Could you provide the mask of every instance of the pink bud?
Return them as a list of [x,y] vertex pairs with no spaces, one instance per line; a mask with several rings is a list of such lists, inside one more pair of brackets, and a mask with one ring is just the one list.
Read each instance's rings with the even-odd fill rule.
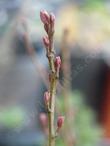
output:
[[47,120],[48,122],[47,117],[45,113],[40,113],[40,114],[39,118],[42,125],[44,128],[47,124]]
[[47,105],[50,99],[50,97],[49,92],[45,92],[44,95],[44,101],[46,105]]
[[49,22],[50,17],[47,11],[43,10],[41,11],[40,12],[40,16],[41,20],[44,24],[48,24]]
[[61,64],[61,60],[60,56],[57,56],[55,60],[55,66],[56,68],[60,68]]
[[61,128],[64,122],[64,118],[65,120],[64,116],[59,116],[57,122],[57,127],[60,128]]
[[55,23],[55,16],[52,12],[50,15],[50,25],[51,23],[53,27]]
[[43,42],[45,47],[47,48],[49,45],[49,41],[48,36],[44,36],[46,37],[43,37]]

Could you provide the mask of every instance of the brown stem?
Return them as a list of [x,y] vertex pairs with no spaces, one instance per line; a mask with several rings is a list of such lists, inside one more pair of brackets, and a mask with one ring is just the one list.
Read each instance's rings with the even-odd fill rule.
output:
[[50,90],[49,88],[50,95],[50,99],[49,108],[52,110],[48,113],[49,123],[49,146],[55,146],[55,135],[54,124],[55,108],[55,102],[56,86],[56,79],[57,81],[56,76],[55,67],[54,63],[55,57],[53,43],[53,34],[50,33],[49,36],[50,45],[49,46],[49,52],[48,57],[50,68],[51,73],[50,74],[51,81],[50,82]]
[[55,62],[55,54],[53,41],[54,31],[55,16],[52,14],[47,14],[49,13],[45,11],[41,11],[40,13],[41,21],[43,22],[44,26],[45,29],[48,36],[47,37],[43,39],[46,50],[46,55],[48,59],[50,69],[49,76],[50,80],[48,81],[50,81],[49,88],[49,96],[50,96],[48,107],[48,119],[49,135],[49,146],[55,146],[55,139],[56,135],[54,126],[55,108],[55,98],[56,90],[57,74],[57,70]]
[[54,125],[54,120],[55,106],[55,100],[56,86],[56,81],[55,74],[53,73],[51,73],[51,77],[50,88],[50,101],[49,106],[51,110],[50,110],[48,114],[49,122],[49,146],[54,146],[55,144],[55,139],[54,134],[55,136]]

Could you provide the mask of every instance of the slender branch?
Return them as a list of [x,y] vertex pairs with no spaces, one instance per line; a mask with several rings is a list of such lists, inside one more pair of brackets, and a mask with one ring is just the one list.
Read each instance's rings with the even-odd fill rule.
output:
[[53,49],[54,51],[53,44],[53,37],[54,33],[52,32],[52,28],[50,23],[50,30],[48,34],[49,44],[49,50],[48,55],[47,57],[49,62],[50,68],[50,73],[51,71],[50,76],[51,80],[50,81],[50,90],[49,88],[50,95],[50,99],[49,108],[51,109],[51,113],[50,111],[48,115],[49,119],[49,146],[53,146],[55,145],[55,141],[54,134],[55,136],[54,127],[54,120],[55,106],[55,102],[56,86],[56,75],[54,62],[55,60],[55,55]]
[[[55,99],[56,85],[55,70],[54,62],[55,60],[55,54],[53,52],[53,37],[54,33],[51,31],[55,28],[52,28],[52,22],[53,24],[55,19],[54,16],[50,14],[50,16],[46,11],[45,13],[41,12],[40,14],[42,22],[46,25],[47,24],[48,24],[47,26],[48,30],[47,35],[49,35],[42,40],[44,40],[44,44],[46,48],[47,52],[46,51],[47,55],[47,56],[50,68],[50,85],[49,90],[50,96],[49,107],[50,111],[48,112],[49,132],[49,146],[53,146],[55,145],[54,130],[54,114],[55,110],[54,112],[55,106]],[[43,18],[45,17],[46,19],[44,20]],[[52,20],[54,21],[51,21]]]
[[[45,99],[44,98],[46,105],[46,106],[48,109],[48,118],[49,138],[48,137],[49,142],[49,146],[55,146],[56,131],[54,125],[55,109],[55,100],[56,90],[57,80],[59,76],[59,72],[61,64],[61,60],[59,56],[57,57],[55,57],[55,53],[53,41],[54,32],[55,16],[51,13],[49,14],[45,11],[41,11],[40,14],[41,21],[43,22],[45,31],[46,31],[47,35],[48,36],[43,37],[43,42],[46,49],[46,56],[47,56],[50,68],[49,79],[50,83],[49,85],[49,89],[48,93],[50,94],[46,94]],[[63,121],[63,118],[59,119],[62,121]],[[62,125],[63,124],[61,124],[60,129]],[[59,126],[58,124],[57,126]]]

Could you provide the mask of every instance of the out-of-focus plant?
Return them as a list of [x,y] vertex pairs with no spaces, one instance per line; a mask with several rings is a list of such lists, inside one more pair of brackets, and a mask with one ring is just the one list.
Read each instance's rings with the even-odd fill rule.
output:
[[[55,146],[55,140],[62,126],[64,121],[64,117],[63,116],[59,116],[57,120],[57,124],[56,129],[54,124],[55,118],[55,99],[56,93],[57,81],[59,78],[59,73],[61,65],[61,61],[60,56],[55,57],[55,55],[54,42],[53,44],[54,39],[55,23],[55,17],[53,13],[50,13],[50,14],[46,11],[44,10],[40,12],[40,17],[42,22],[44,26],[45,31],[47,35],[43,37],[43,43],[46,49],[46,54],[48,61],[50,69],[49,74],[49,89],[44,94],[44,98],[45,106],[47,110],[47,116],[43,113],[41,113],[40,117],[41,123],[43,127],[44,131],[48,136],[48,145],[51,146]],[[48,131],[46,130],[48,129]],[[47,123],[48,121],[48,124]],[[47,127],[48,125],[48,128]]]
[[18,107],[13,108],[15,107],[11,108],[7,109],[9,110],[4,110],[0,112],[0,125],[6,129],[10,129],[19,128],[23,126],[24,122],[24,117],[26,117],[26,115],[23,109],[22,109]]
[[[79,91],[74,91],[70,93],[68,95],[68,104],[69,108],[71,111],[70,116],[65,118],[69,121],[70,120],[71,120],[71,124],[70,126],[73,133],[70,133],[69,128],[65,126],[67,134],[62,131],[62,136],[63,138],[59,139],[58,138],[57,145],[60,146],[67,146],[67,142],[65,143],[64,135],[68,135],[72,138],[73,135],[74,140],[73,138],[74,143],[72,143],[72,145],[77,146],[97,146],[97,145],[101,138],[102,134],[102,130],[98,125],[96,122],[96,119],[95,114],[86,104],[85,106],[84,97]],[[65,113],[65,106],[63,100],[61,99],[65,98],[62,96],[57,99],[57,105],[60,111],[62,111],[62,113]],[[66,121],[65,119],[65,123],[66,125]],[[68,118],[71,117],[71,119]],[[71,135],[69,134],[72,134],[72,137]]]
[[97,125],[95,121],[95,118],[94,113],[89,107],[85,105],[83,96],[78,92],[72,91],[71,86],[71,65],[70,61],[71,57],[71,49],[70,51],[68,40],[69,30],[66,28],[63,35],[61,48],[62,60],[62,66],[63,78],[63,82],[62,95],[57,100],[57,104],[58,111],[62,111],[64,113],[66,117],[65,124],[62,134],[62,139],[59,139],[57,145],[62,146],[60,145],[71,146],[88,146],[97,145],[98,142],[101,137],[101,130]]
[[34,47],[33,46],[31,41],[30,38],[28,31],[28,27],[27,24],[26,19],[22,18],[22,19],[21,23],[24,31],[23,36],[24,42],[26,49],[27,53],[31,59],[32,62],[35,67],[36,70],[39,74],[46,87],[48,86],[48,82],[46,78],[47,77],[47,73],[45,68],[40,62],[38,58],[38,56],[36,52]]

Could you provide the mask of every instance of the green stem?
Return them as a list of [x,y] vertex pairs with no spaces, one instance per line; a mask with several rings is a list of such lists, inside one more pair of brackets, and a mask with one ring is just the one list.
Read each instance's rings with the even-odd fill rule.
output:
[[55,144],[55,136],[54,138],[55,134],[54,127],[54,122],[55,108],[55,101],[56,87],[56,82],[55,73],[51,73],[51,77],[50,88],[50,102],[49,106],[51,110],[48,115],[49,117],[49,146],[54,146]]
[[51,74],[49,75],[51,76],[50,87],[49,91],[50,93],[50,100],[49,104],[50,112],[48,113],[49,127],[49,146],[55,146],[55,135],[54,124],[55,108],[55,102],[56,86],[56,81],[57,81],[56,77],[56,73],[54,63],[55,57],[53,43],[53,34],[50,33],[49,36],[50,43],[49,50],[48,59],[50,67]]

